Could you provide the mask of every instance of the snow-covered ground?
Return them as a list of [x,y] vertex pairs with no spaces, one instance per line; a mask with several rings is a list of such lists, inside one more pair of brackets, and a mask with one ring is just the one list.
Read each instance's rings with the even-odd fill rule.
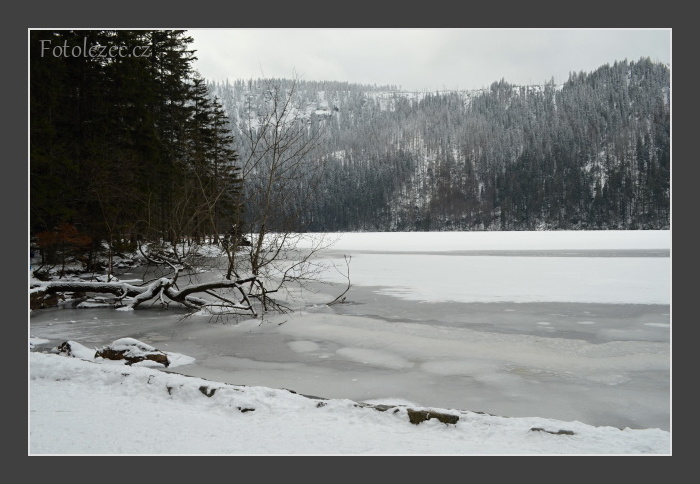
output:
[[[300,291],[293,294],[297,312],[226,324],[212,323],[203,315],[181,320],[182,311],[154,307],[127,313],[95,308],[34,311],[29,317],[30,351],[29,453],[44,454],[465,454],[670,454],[671,235],[669,231],[568,232],[344,233],[323,256],[344,266],[343,255],[351,254],[350,277],[353,285],[344,304],[326,306],[344,287],[342,274],[330,270],[327,277],[336,285],[316,285],[318,292]],[[137,368],[88,357],[84,359],[39,353],[68,340],[92,350],[122,338],[135,338],[178,357],[165,374],[156,367]],[[431,409],[460,417],[455,425],[431,419],[416,426],[408,421],[408,409]],[[384,413],[356,402],[394,405]],[[202,386],[218,389],[210,398],[198,388]],[[309,399],[298,394],[313,395],[331,400]]]

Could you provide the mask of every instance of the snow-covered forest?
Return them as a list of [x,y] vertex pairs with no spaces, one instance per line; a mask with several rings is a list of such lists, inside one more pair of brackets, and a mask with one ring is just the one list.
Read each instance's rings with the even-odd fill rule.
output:
[[310,230],[529,230],[552,229],[668,229],[670,218],[670,73],[668,67],[645,58],[602,66],[594,72],[574,72],[562,86],[552,81],[541,85],[518,86],[501,79],[487,88],[473,91],[403,92],[392,86],[372,86],[347,83],[276,79],[242,80],[208,83],[211,94],[221,101],[237,138],[252,124],[259,123],[258,111],[271,87],[294,93],[295,117],[309,124],[311,131],[323,131],[316,169],[324,169],[319,195],[305,204],[306,221]]

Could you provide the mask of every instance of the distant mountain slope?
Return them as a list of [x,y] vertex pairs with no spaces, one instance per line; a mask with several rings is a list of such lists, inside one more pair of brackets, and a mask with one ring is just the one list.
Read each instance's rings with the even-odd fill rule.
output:
[[662,229],[670,226],[670,72],[668,66],[643,58],[636,62],[623,61],[603,66],[591,73],[573,73],[564,85],[516,86],[501,80],[484,89],[468,91],[406,92],[391,86],[374,86],[337,82],[294,81],[285,79],[238,81],[209,84],[210,94],[220,100],[232,123],[234,135],[260,124],[256,111],[264,108],[265,92],[271,85],[286,89],[295,86],[293,119],[308,123],[309,131],[321,130],[325,133],[317,155],[324,172],[317,196],[303,202],[309,230],[326,231],[372,230],[521,230],[552,229]]

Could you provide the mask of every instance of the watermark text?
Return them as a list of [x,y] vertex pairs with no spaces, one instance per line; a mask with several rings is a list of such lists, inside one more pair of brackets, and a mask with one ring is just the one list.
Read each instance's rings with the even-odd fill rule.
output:
[[151,54],[151,46],[135,46],[131,47],[124,45],[111,45],[111,46],[95,44],[88,45],[88,39],[84,37],[82,45],[68,45],[68,41],[64,39],[63,44],[54,45],[51,39],[40,40],[41,46],[41,57],[49,56],[58,57],[82,57],[86,58],[129,57],[149,57]]

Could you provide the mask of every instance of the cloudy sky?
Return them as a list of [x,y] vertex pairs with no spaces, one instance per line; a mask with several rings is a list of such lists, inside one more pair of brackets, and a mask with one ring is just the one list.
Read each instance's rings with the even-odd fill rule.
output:
[[297,74],[302,80],[315,81],[329,80],[381,85],[391,84],[406,90],[469,89],[485,87],[502,78],[513,84],[539,84],[553,78],[559,85],[567,80],[570,72],[592,71],[604,64],[622,60],[636,61],[641,57],[649,57],[654,61],[671,63],[671,29],[441,29],[435,28],[413,29],[288,29],[188,29],[198,56],[195,68],[208,80],[243,79],[266,77],[290,78]]

